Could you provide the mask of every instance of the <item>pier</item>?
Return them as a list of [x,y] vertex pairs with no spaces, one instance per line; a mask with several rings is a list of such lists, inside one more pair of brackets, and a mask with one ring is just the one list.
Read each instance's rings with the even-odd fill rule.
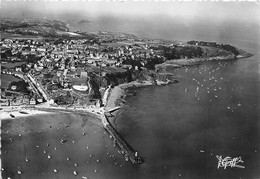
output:
[[138,156],[136,151],[133,150],[129,144],[127,144],[127,143],[116,130],[110,123],[108,120],[106,115],[104,113],[101,118],[105,129],[109,132],[110,136],[110,138],[113,138],[114,143],[114,147],[116,143],[117,144],[121,151],[120,153],[124,155],[127,162],[130,158],[130,161],[134,164],[142,164],[144,162],[142,158]]

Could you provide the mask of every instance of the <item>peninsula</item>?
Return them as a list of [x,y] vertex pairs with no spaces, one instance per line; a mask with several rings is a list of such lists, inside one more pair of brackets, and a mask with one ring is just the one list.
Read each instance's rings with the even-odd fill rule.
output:
[[[214,42],[195,41],[179,42],[166,40],[141,38],[131,34],[116,32],[71,32],[65,23],[57,20],[37,19],[24,20],[18,19],[1,19],[1,28],[2,38],[0,43],[1,51],[1,120],[10,119],[14,120],[22,116],[44,113],[50,110],[60,110],[78,112],[86,112],[94,114],[100,118],[105,128],[123,155],[134,163],[142,163],[143,160],[132,147],[127,144],[110,122],[117,115],[113,113],[121,108],[119,100],[123,101],[124,93],[125,89],[131,87],[139,87],[147,85],[163,85],[178,82],[172,74],[168,73],[168,69],[200,64],[205,61],[224,60],[235,60],[241,58],[246,58],[253,55],[230,44],[218,44]],[[88,23],[88,21],[79,21],[79,23]]]

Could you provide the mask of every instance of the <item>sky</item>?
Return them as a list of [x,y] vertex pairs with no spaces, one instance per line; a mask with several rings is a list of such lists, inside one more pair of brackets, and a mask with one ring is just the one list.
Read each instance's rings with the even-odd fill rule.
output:
[[92,1],[91,2],[85,1],[27,1],[8,1],[2,0],[2,6],[1,11],[4,16],[16,16],[20,17],[22,16],[26,17],[35,16],[49,16],[58,17],[63,14],[77,14],[81,16],[85,16],[91,18],[107,15],[114,16],[124,16],[133,17],[137,16],[142,17],[158,15],[163,15],[173,17],[180,17],[193,20],[197,18],[202,18],[206,16],[208,18],[213,18],[218,21],[227,18],[233,20],[238,20],[236,19],[254,21],[259,20],[260,12],[260,4],[253,2],[164,2],[160,1],[154,2],[137,2],[133,1],[121,2],[102,1],[104,2]]
[[[51,1],[8,1],[2,0],[0,17],[9,17],[32,18],[37,17],[41,18],[46,17],[52,19],[62,20],[68,23],[78,29],[90,31],[96,31],[100,30],[107,31],[116,31],[133,33],[145,37],[166,38],[179,40],[196,39],[206,39],[216,41],[223,40],[232,42],[233,38],[241,37],[243,41],[253,39],[259,39],[260,19],[260,3],[252,2],[167,2],[157,1],[148,2],[137,1],[118,2],[104,1],[100,2],[96,1]],[[90,23],[81,25],[74,23],[83,19],[93,21]]]

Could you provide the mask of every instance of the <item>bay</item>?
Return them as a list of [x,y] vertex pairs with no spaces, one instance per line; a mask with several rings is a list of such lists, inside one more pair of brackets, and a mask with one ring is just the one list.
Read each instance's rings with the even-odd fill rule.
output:
[[[125,138],[139,153],[145,159],[145,163],[141,167],[143,173],[147,174],[140,178],[175,178],[179,177],[190,178],[256,178],[260,176],[260,157],[259,152],[260,142],[259,101],[260,97],[259,90],[260,85],[259,76],[259,52],[255,50],[255,56],[247,59],[242,59],[234,61],[210,62],[204,63],[200,66],[176,69],[171,71],[179,80],[179,83],[161,87],[152,87],[129,90],[135,94],[127,97],[127,106],[124,110],[114,122],[116,127]],[[246,168],[231,168],[225,169],[221,168],[217,169],[218,162],[217,155],[221,155],[223,158],[229,156],[233,158],[241,156],[244,163],[240,163]],[[247,46],[249,50],[257,49],[258,46]]]

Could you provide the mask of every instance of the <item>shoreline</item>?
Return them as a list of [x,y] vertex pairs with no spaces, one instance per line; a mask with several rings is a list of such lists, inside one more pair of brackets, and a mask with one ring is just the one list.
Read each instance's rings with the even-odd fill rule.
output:
[[45,103],[41,103],[43,104],[32,106],[27,107],[29,106],[6,107],[2,108],[2,110],[0,112],[1,116],[0,121],[5,120],[13,120],[21,118],[24,118],[32,116],[40,115],[53,114],[56,112],[61,112],[80,113],[84,113],[88,115],[92,115],[92,116],[100,118],[100,114],[104,111],[101,111],[104,109],[100,108],[99,108],[93,105],[91,105],[87,107],[81,107],[83,108],[77,107],[65,107],[59,106],[55,107]]
[[[115,88],[108,88],[108,93],[104,100],[106,106],[102,107],[99,107],[92,105],[85,107],[79,108],[81,107],[73,107],[51,106],[50,104],[44,103],[30,107],[26,106],[9,107],[3,108],[0,112],[2,114],[0,120],[11,120],[20,117],[25,117],[35,115],[43,115],[47,113],[53,113],[48,111],[48,109],[52,111],[53,110],[60,110],[72,112],[86,112],[93,115],[98,116],[101,120],[101,115],[104,111],[102,110],[108,110],[114,108],[123,106],[122,103],[125,103],[124,99],[126,95],[126,89],[134,87],[140,87],[157,85],[159,86],[168,84],[175,81],[162,81],[156,80],[155,83],[147,80],[142,82],[134,81],[128,83],[124,83],[114,87]],[[219,61],[234,60],[252,57],[252,54],[247,53],[242,55],[238,55],[237,57],[231,56],[221,56],[205,58],[180,59],[173,60],[169,60],[161,64],[155,65],[156,71],[167,71],[167,68],[179,68],[183,67],[188,66],[200,65],[201,62],[210,61]],[[117,116],[118,111],[115,111],[112,117],[114,122]],[[28,111],[28,114],[20,113],[22,111]],[[15,117],[10,116],[12,113]],[[107,117],[111,118],[111,116]]]
[[249,54],[239,55],[237,57],[233,56],[220,56],[204,58],[197,58],[185,59],[181,59],[169,60],[163,63],[155,65],[156,71],[165,70],[167,71],[167,67],[174,68],[179,68],[187,66],[190,66],[199,65],[204,62],[207,62],[212,61],[210,62],[219,61],[231,61],[245,58],[249,58],[255,55],[251,54],[247,53]]
[[[107,155],[102,155],[108,153],[117,157],[118,157],[117,151],[113,148],[106,131],[103,128],[99,119],[97,118],[89,117],[89,113],[68,113],[55,110],[57,113],[44,115],[30,116],[22,118],[18,118],[13,120],[5,120],[1,121],[4,126],[1,131],[2,147],[2,152],[1,163],[4,170],[2,172],[3,178],[9,177],[14,178],[20,177],[17,173],[18,169],[22,172],[21,177],[24,178],[54,178],[58,175],[52,171],[57,168],[59,174],[58,178],[67,178],[65,177],[74,178],[73,171],[76,170],[79,176],[86,176],[89,178],[95,178],[95,176],[101,175],[102,176],[105,171],[104,165],[110,165],[110,171],[114,164]],[[124,164],[124,159],[116,160],[120,164]],[[39,170],[35,171],[36,166]],[[75,168],[75,163],[77,164],[77,168]],[[67,156],[70,160],[66,160]],[[52,158],[47,158],[49,156]],[[99,172],[94,172],[96,170]]]
[[146,81],[143,83],[135,81],[133,81],[133,82],[121,84],[110,89],[106,102],[106,104],[104,108],[107,110],[120,106],[117,102],[125,96],[125,90],[132,87],[139,87],[150,86],[154,85],[154,84],[148,81]]
[[1,114],[1,119],[0,117],[1,122],[3,120],[12,120],[17,119],[22,117],[27,118],[25,117],[40,115],[53,114],[54,112],[45,111],[32,108],[12,108],[8,109],[10,108],[5,108],[4,110],[0,112]]
[[[104,109],[107,111],[110,109],[117,108],[121,109],[124,105],[125,102],[126,104],[125,98],[127,94],[126,95],[126,90],[130,88],[136,87],[137,88],[148,86],[159,85],[157,86],[166,85],[170,83],[175,81],[166,81],[168,82],[160,81],[156,81],[156,83],[155,84],[147,80],[142,82],[134,81],[127,83],[121,84],[112,88],[108,88],[106,99],[104,99],[105,103]],[[155,66],[156,70],[160,71],[161,70],[167,71],[166,69],[167,67],[176,68],[180,68],[186,66],[193,66],[198,65],[202,62],[213,61],[211,62],[218,61],[235,60],[252,57],[254,55],[247,53],[249,54],[238,55],[237,57],[231,56],[221,56],[205,58],[180,59],[167,61],[161,64],[159,64]],[[119,113],[120,113],[120,110],[115,110],[108,118],[109,122],[115,127],[115,122]],[[159,67],[160,69],[157,68]]]
[[[130,88],[138,88],[152,86],[159,86],[166,85],[170,83],[169,81],[165,82],[161,81],[157,81],[157,84],[155,84],[149,81],[137,82],[139,81],[131,81],[133,82],[121,84],[110,89],[107,90],[109,90],[107,100],[106,98],[106,103],[105,108],[104,106],[105,111],[109,111],[109,110],[114,108],[118,108],[120,109],[124,107],[124,103],[126,103],[125,98],[127,96],[126,92],[127,94],[126,90]],[[107,116],[110,123],[116,128],[115,123],[116,120],[118,115],[121,111],[122,110],[117,110],[112,112],[113,114],[109,113],[112,115],[108,116]]]
[[[148,86],[159,86],[166,85],[174,81],[169,80],[165,81],[156,80],[153,82],[146,80],[141,82],[137,81],[133,81],[129,83],[124,83],[116,86],[112,88],[110,87],[106,89],[106,94],[103,98],[104,107],[99,107],[95,105],[90,105],[86,107],[73,107],[53,106],[48,102],[33,106],[19,106],[5,107],[0,111],[1,115],[0,121],[5,120],[13,120],[21,117],[25,117],[37,115],[51,114],[56,112],[58,110],[75,113],[86,113],[90,115],[93,115],[97,117],[102,120],[102,115],[106,112],[110,113],[110,115],[107,115],[109,121],[115,128],[115,122],[120,111],[119,109],[123,107],[126,102],[124,99],[127,95],[126,90],[130,88],[138,88]],[[217,61],[234,60],[244,58],[248,58],[254,55],[249,54],[244,54],[246,55],[241,55],[236,58],[232,57],[218,57],[202,58],[186,59],[170,60],[161,64],[156,65],[156,68],[158,71],[164,69],[165,71],[167,67],[178,68],[185,66],[191,66],[198,65],[202,62],[207,61]],[[112,112],[108,111],[112,109]],[[161,68],[158,70],[157,68]]]

